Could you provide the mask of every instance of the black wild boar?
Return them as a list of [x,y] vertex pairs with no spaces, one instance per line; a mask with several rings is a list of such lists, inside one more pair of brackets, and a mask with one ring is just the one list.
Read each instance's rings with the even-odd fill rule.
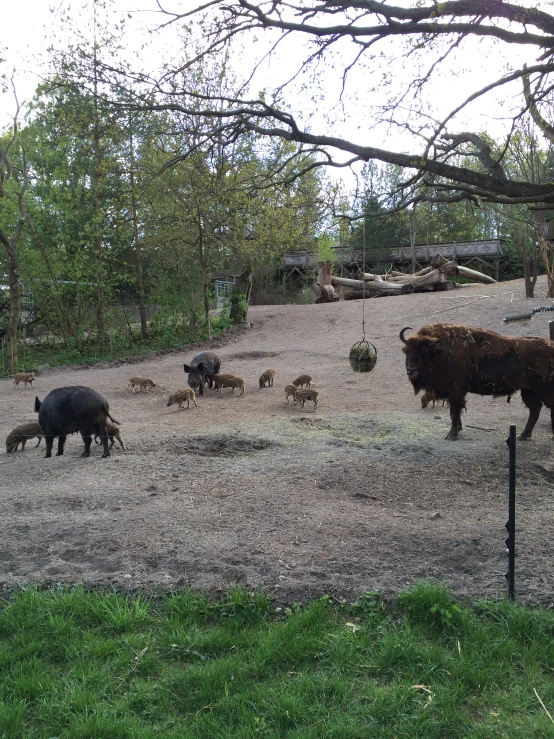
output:
[[110,456],[108,445],[107,419],[110,418],[114,423],[119,424],[110,414],[108,402],[98,393],[90,388],[82,386],[70,386],[55,389],[48,394],[42,402],[36,396],[35,401],[35,411],[39,413],[39,423],[44,435],[46,443],[46,452],[45,457],[51,457],[54,438],[58,436],[58,448],[57,455],[63,455],[64,445],[68,434],[77,432],[81,433],[85,448],[81,456],[86,457],[90,456],[90,448],[93,434],[100,436],[103,446],[103,458]]
[[184,372],[188,374],[188,383],[190,387],[194,389],[198,388],[199,394],[203,396],[203,388],[206,381],[211,389],[213,385],[213,381],[210,376],[219,373],[221,362],[220,358],[215,354],[211,352],[202,352],[193,358],[190,365],[184,364]]

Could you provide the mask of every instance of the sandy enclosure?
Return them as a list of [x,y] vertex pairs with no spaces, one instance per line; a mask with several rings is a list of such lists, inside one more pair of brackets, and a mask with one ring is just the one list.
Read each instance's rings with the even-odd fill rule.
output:
[[[372,374],[354,374],[348,363],[349,348],[361,338],[362,305],[358,300],[328,305],[252,307],[249,317],[256,325],[210,345],[222,358],[222,371],[235,373],[246,379],[245,395],[207,392],[190,411],[166,406],[168,395],[187,384],[182,367],[201,347],[134,362],[97,365],[91,368],[48,370],[37,376],[36,389],[14,390],[11,380],[0,380],[0,430],[4,436],[17,425],[34,418],[33,399],[63,385],[89,385],[104,394],[121,426],[127,453],[116,447],[105,461],[98,445],[89,459],[81,459],[82,441],[77,435],[68,438],[64,457],[43,458],[45,444],[0,457],[0,511],[4,532],[0,546],[0,583],[6,587],[29,582],[78,582],[130,587],[204,587],[213,591],[233,584],[269,590],[280,602],[294,602],[325,592],[344,598],[375,589],[389,595],[419,578],[438,577],[462,595],[497,597],[505,593],[508,454],[506,443],[510,422],[522,429],[528,414],[517,396],[507,400],[469,395],[462,436],[456,443],[444,440],[449,427],[448,408],[422,409],[408,382],[398,334],[402,326],[451,321],[480,326],[512,335],[548,336],[548,314],[539,314],[532,322],[503,325],[502,318],[548,302],[542,277],[534,301],[526,301],[521,281],[446,292],[366,300],[366,335],[378,348],[378,363]],[[551,602],[554,589],[554,462],[549,413],[543,411],[531,441],[518,444],[516,583],[522,600]],[[285,404],[284,386],[301,373],[310,373],[321,396],[317,411]],[[130,375],[152,377],[157,384],[150,394],[127,390]],[[258,389],[258,377],[267,368],[275,368],[275,387]]]

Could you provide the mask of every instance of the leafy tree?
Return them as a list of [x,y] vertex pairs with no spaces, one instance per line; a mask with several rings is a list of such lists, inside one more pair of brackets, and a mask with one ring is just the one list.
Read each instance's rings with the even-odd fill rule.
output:
[[25,195],[29,183],[28,168],[24,150],[20,147],[18,119],[20,108],[14,88],[16,108],[10,132],[0,138],[0,242],[4,248],[9,296],[9,311],[4,343],[8,369],[13,375],[18,369],[17,333],[21,314],[21,293],[18,258],[16,247],[21,236],[26,220]]
[[[249,0],[216,0],[182,10],[163,7],[169,24],[196,22],[205,42],[195,59],[240,42],[248,43],[259,36],[266,38],[273,58],[281,48],[298,59],[296,73],[283,63],[283,74],[271,93],[253,94],[249,82],[264,60],[249,64],[247,77],[234,93],[211,95],[211,107],[198,105],[203,100],[192,86],[173,93],[166,105],[204,119],[204,134],[231,139],[248,132],[297,143],[301,152],[311,151],[321,166],[342,166],[377,160],[407,170],[401,193],[404,205],[439,196],[443,202],[548,203],[554,201],[553,183],[514,177],[504,168],[504,153],[524,111],[529,110],[536,130],[552,141],[554,128],[549,119],[554,64],[552,60],[554,16],[548,12],[525,4],[498,2],[483,7],[481,0],[455,0],[441,4],[426,0],[407,6],[388,5],[374,0],[317,3],[310,0],[296,7],[280,0],[268,4]],[[352,76],[354,88],[362,77],[373,84],[366,105],[363,137],[327,134],[328,120],[318,124],[303,114],[306,98],[311,92],[313,103],[322,102],[328,92],[334,69],[339,69],[340,100],[345,109],[361,101],[359,95],[348,97],[348,80]],[[447,110],[438,91],[444,87],[444,77],[454,75],[462,60],[486,55],[488,49],[492,56],[504,52],[507,70],[496,78],[486,65],[487,82],[477,75],[474,90]],[[492,152],[486,137],[458,123],[476,101],[495,109],[499,93],[514,101],[509,115],[513,123],[499,147],[500,156]],[[366,143],[368,132],[385,123],[418,138],[421,144],[408,153]],[[325,87],[317,75],[319,70],[325,75]],[[383,57],[387,59],[390,71],[383,70]],[[300,94],[304,105],[296,104]]]
[[29,155],[35,176],[33,186],[35,247],[39,249],[43,257],[43,264],[29,262],[30,275],[36,280],[49,279],[49,293],[57,307],[63,302],[65,309],[56,318],[64,336],[75,338],[92,329],[88,307],[94,302],[96,337],[101,344],[105,336],[105,304],[128,284],[130,277],[124,268],[132,238],[129,210],[129,186],[125,163],[127,133],[116,118],[101,115],[93,99],[77,85],[56,77],[50,83],[39,88],[33,107],[33,121],[24,134],[29,144]]

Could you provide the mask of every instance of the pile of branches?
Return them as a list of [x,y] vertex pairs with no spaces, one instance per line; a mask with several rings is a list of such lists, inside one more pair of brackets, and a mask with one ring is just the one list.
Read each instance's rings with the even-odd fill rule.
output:
[[451,290],[458,286],[454,281],[448,279],[448,277],[457,276],[472,280],[472,284],[477,283],[483,283],[488,284],[496,282],[492,277],[477,271],[458,265],[455,260],[448,261],[442,257],[437,256],[430,265],[412,274],[392,270],[382,275],[367,273],[361,273],[361,279],[357,280],[337,277],[331,277],[330,281],[333,289],[337,292],[340,287],[351,288],[343,294],[345,300],[386,295],[401,295],[414,292],[421,292]]

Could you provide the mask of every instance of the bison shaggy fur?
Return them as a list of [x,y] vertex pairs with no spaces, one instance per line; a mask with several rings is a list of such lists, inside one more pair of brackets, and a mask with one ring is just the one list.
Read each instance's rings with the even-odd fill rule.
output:
[[448,402],[450,407],[451,426],[446,439],[456,439],[462,427],[461,416],[467,393],[508,397],[520,390],[523,403],[529,410],[529,416],[525,427],[518,439],[529,439],[540,414],[542,406],[546,405],[551,411],[552,428],[554,432],[554,342],[543,338],[529,338],[504,336],[491,331],[466,325],[437,323],[425,326],[405,340],[404,333],[408,328],[402,330],[400,334],[406,359],[407,374],[416,394],[422,390]]

